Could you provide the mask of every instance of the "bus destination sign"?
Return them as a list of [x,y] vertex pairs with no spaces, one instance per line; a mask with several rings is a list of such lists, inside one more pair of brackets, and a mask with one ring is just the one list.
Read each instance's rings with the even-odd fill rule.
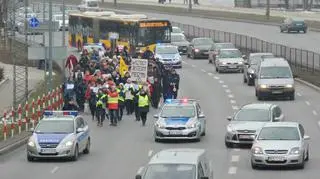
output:
[[141,28],[154,27],[164,27],[168,26],[168,23],[166,22],[141,22],[140,25]]

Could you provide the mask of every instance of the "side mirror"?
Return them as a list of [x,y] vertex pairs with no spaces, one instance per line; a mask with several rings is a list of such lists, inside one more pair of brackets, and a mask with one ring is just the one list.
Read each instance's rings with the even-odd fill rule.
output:
[[186,32],[182,31],[180,32],[183,34]]
[[30,128],[28,131],[32,133],[34,132],[34,128]]
[[209,179],[209,177],[204,176],[199,179]]
[[242,58],[246,58],[246,55],[242,55]]
[[205,115],[201,113],[202,114],[199,114],[198,118],[205,118]]
[[159,115],[157,114],[156,113],[153,117],[157,119],[159,118]]
[[77,130],[77,134],[78,133],[84,132],[84,129],[82,128],[78,128]]
[[232,119],[231,115],[230,117],[229,115],[227,118],[228,121],[231,121]]
[[310,136],[305,135],[304,138],[304,140],[309,140],[310,138]]
[[135,179],[142,179],[142,176],[139,174],[138,173],[135,177]]
[[278,122],[282,119],[279,117],[275,117],[274,120],[274,122]]

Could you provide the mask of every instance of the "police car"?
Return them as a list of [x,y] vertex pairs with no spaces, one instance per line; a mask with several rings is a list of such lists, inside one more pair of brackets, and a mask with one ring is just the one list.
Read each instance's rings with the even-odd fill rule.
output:
[[159,114],[153,115],[157,120],[154,126],[154,138],[156,142],[163,140],[170,139],[190,139],[198,141],[200,140],[201,136],[205,136],[206,130],[206,123],[205,116],[202,111],[199,104],[196,100],[188,99],[169,99],[165,101],[165,102]]
[[[85,45],[84,43],[83,50],[87,50],[89,52],[87,53],[92,53],[94,49],[95,50],[98,51],[100,48],[104,53],[106,52],[104,47],[102,43],[86,43]],[[79,53],[82,54],[82,52]]]
[[78,111],[44,111],[44,117],[39,123],[34,130],[32,129],[33,134],[29,139],[27,145],[27,157],[28,161],[32,161],[38,158],[66,158],[75,161],[77,160],[80,152],[87,154],[90,152],[90,131],[88,125],[82,116],[78,116]]
[[155,48],[155,59],[159,60],[163,65],[167,66],[171,66],[175,68],[182,68],[182,58],[179,51],[178,52],[178,47],[170,44],[157,44]]

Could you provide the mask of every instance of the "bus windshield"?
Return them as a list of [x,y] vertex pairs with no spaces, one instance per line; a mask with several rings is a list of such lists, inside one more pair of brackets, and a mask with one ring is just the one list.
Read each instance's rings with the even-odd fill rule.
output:
[[146,46],[151,44],[160,43],[170,43],[171,41],[171,34],[170,29],[169,27],[165,27],[157,28],[159,27],[153,28],[153,27],[151,28],[140,28],[139,30],[137,44],[139,46]]

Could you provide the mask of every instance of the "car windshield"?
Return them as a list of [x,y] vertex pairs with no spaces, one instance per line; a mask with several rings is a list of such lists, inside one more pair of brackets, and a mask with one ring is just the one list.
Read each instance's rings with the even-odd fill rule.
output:
[[220,44],[219,43],[214,45],[217,47],[215,48],[219,50],[220,49],[230,49],[236,47],[234,45],[230,43],[226,43]]
[[182,33],[182,30],[180,28],[176,27],[172,27],[172,33]]
[[260,64],[260,63],[263,57],[264,58],[271,58],[275,56],[271,55],[263,55],[259,56],[261,55],[257,55],[255,56],[251,56],[250,59],[250,65],[256,65]]
[[174,54],[179,53],[177,48],[175,46],[172,46],[168,47],[157,47],[156,52],[158,54]]
[[174,42],[181,42],[186,41],[186,40],[184,35],[171,35],[171,41]]
[[265,122],[270,121],[269,111],[265,109],[242,109],[237,113],[235,117],[235,121],[250,121],[261,122]]
[[55,120],[49,121],[51,120],[42,120],[36,128],[35,131],[37,133],[70,133],[74,132],[74,121],[72,120]]
[[292,78],[292,74],[290,68],[288,67],[281,67],[278,66],[274,67],[263,67],[261,68],[260,77],[261,79],[265,79],[282,78]]
[[206,38],[202,38],[204,39],[198,39],[194,40],[194,44],[197,45],[209,45],[213,44],[213,43],[212,39]]
[[266,128],[262,128],[258,137],[258,140],[300,140],[300,137],[298,129],[295,127],[264,127]]
[[88,7],[98,7],[98,2],[94,1],[91,1],[87,2]]
[[219,53],[219,58],[241,58],[242,55],[240,51],[238,50],[221,50]]
[[195,115],[195,109],[193,105],[167,105],[163,107],[160,117],[166,118],[169,117],[194,117]]
[[181,164],[152,164],[147,167],[146,172],[143,178],[146,179],[196,179],[196,169],[195,165]]

